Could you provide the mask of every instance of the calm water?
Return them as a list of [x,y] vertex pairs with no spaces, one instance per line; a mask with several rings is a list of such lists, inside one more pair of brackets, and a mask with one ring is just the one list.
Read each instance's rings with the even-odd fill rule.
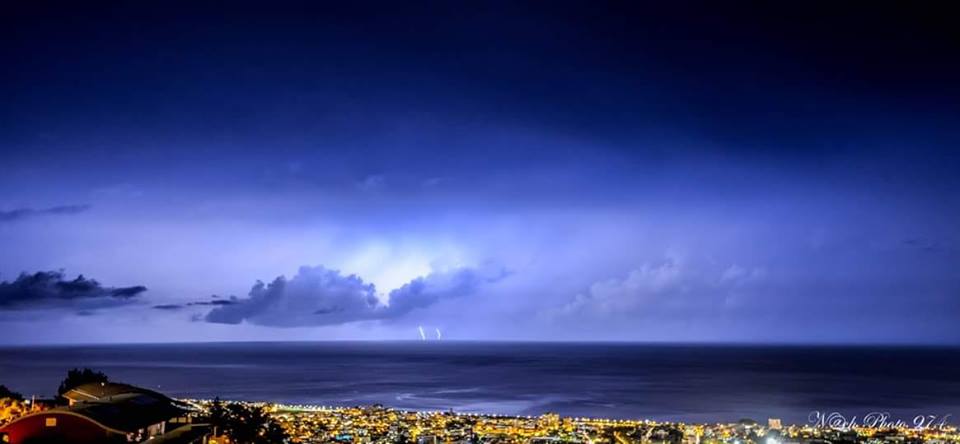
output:
[[468,342],[348,343],[244,343],[0,348],[0,383],[26,394],[51,395],[69,367],[86,366],[104,371],[113,379],[159,390],[173,396],[276,401],[333,405],[381,404],[406,409],[435,409],[512,414],[539,414],[550,410],[566,415],[670,419],[696,421],[779,418],[803,424],[812,410],[839,411],[847,415],[861,415],[877,410],[890,412],[896,418],[911,419],[918,414],[957,414],[950,424],[960,420],[960,348],[907,348],[670,346],[598,344],[472,343]]

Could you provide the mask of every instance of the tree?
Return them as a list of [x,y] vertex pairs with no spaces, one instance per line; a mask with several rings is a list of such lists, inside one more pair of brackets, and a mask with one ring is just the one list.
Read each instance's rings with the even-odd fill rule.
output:
[[286,431],[281,425],[274,420],[270,419],[264,430],[263,437],[263,442],[271,444],[286,443],[289,437]]
[[25,414],[29,411],[29,406],[21,400],[7,397],[0,398],[0,426],[1,426]]
[[4,385],[0,385],[0,399],[11,399],[17,401],[23,401],[24,397],[20,393],[14,392],[9,389]]
[[255,406],[238,403],[230,403],[226,405],[216,398],[210,408],[207,419],[211,426],[215,427],[218,433],[229,436],[232,442],[240,444],[278,444],[285,443],[288,438],[286,431],[260,406]]
[[0,385],[0,426],[24,414],[28,411],[28,407],[24,402],[23,396],[19,393],[11,391],[5,385]]
[[75,368],[68,371],[66,378],[61,383],[58,389],[58,395],[62,396],[63,394],[72,389],[81,385],[91,383],[105,383],[110,381],[104,373],[87,368],[81,369]]
[[226,423],[227,417],[227,413],[222,402],[219,397],[216,397],[210,407],[207,420],[210,425],[218,430],[222,430]]

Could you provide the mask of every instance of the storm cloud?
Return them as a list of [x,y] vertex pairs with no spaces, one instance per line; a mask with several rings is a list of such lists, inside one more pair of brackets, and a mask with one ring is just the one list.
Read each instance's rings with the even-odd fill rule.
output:
[[89,210],[91,205],[63,205],[43,209],[25,208],[21,208],[5,211],[0,211],[0,222],[11,222],[38,216],[49,215],[69,215],[81,213]]
[[314,267],[303,266],[291,280],[281,276],[266,284],[258,280],[246,299],[233,299],[234,303],[218,307],[209,312],[204,319],[208,322],[230,324],[248,323],[267,326],[287,327],[335,325],[359,321],[397,319],[415,310],[425,308],[444,300],[466,296],[476,293],[480,286],[497,281],[506,275],[503,271],[489,272],[468,268],[460,268],[450,271],[436,272],[415,279],[389,293],[389,300],[386,304],[380,301],[375,286],[354,275],[344,275],[337,271],[320,266]]
[[55,309],[59,308],[76,310],[80,312],[126,305],[133,302],[139,295],[147,290],[145,286],[117,287],[104,287],[97,280],[85,278],[82,274],[72,280],[65,278],[64,271],[43,271],[30,274],[22,273],[15,280],[0,282],[0,311],[8,311],[42,309]]

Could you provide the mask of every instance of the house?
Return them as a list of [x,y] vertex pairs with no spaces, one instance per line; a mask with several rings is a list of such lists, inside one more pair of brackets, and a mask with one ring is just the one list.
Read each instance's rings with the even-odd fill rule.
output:
[[166,434],[169,423],[172,428],[189,422],[190,407],[156,392],[125,384],[107,383],[83,384],[64,394],[70,405],[28,414],[13,421],[0,428],[0,438],[11,444],[76,443],[116,443],[139,442],[153,438],[165,437],[164,442],[191,442],[201,435],[205,425],[187,425]]

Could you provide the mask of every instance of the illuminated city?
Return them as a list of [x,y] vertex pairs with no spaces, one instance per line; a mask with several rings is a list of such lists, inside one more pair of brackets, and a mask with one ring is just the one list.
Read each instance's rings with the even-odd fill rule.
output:
[[789,424],[776,417],[758,421],[746,418],[733,422],[706,423],[562,416],[554,413],[522,416],[442,411],[405,410],[376,405],[346,407],[201,399],[172,399],[152,390],[110,381],[101,373],[77,370],[70,373],[61,386],[65,391],[55,400],[26,399],[0,385],[0,436],[4,443],[31,444],[43,437],[49,442],[99,443],[122,442],[201,444],[364,443],[402,444],[471,443],[705,444],[944,444],[960,442],[960,432],[950,421],[950,416],[919,415],[911,419],[897,418],[885,412],[872,412],[860,417],[845,417],[837,412],[811,412],[805,424]]
[[[550,414],[523,417],[442,412],[420,412],[396,410],[380,406],[352,407],[332,407],[253,403],[265,406],[287,431],[292,442],[307,443],[537,443],[554,442],[583,443],[728,444],[887,443],[927,444],[960,442],[960,431],[949,423],[917,424],[902,424],[898,427],[882,425],[882,415],[872,419],[874,427],[861,424],[850,427],[832,427],[828,425],[788,425],[773,417],[760,422],[746,420],[729,424],[690,424],[641,420],[613,420],[598,418],[573,418]],[[209,406],[210,400],[189,400],[201,406]]]

